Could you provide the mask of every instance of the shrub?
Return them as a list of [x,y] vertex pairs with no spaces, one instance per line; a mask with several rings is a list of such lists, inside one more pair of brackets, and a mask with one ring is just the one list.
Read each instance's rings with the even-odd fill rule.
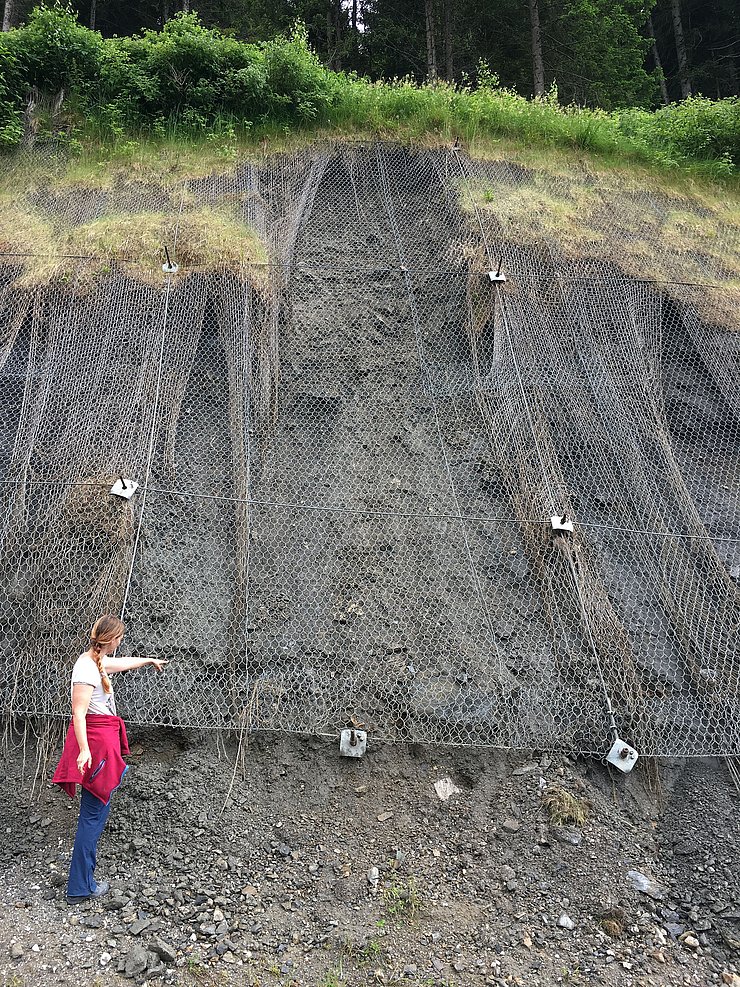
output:
[[98,139],[157,136],[180,129],[208,136],[226,127],[278,124],[308,126],[330,123],[335,127],[416,137],[431,133],[466,139],[509,137],[537,146],[563,146],[598,154],[619,154],[672,167],[704,161],[715,175],[731,175],[740,160],[740,100],[736,97],[717,101],[696,97],[652,113],[641,109],[612,111],[560,105],[555,86],[545,97],[531,100],[503,86],[485,64],[479,65],[477,86],[419,85],[407,79],[376,83],[327,70],[309,47],[306,29],[299,23],[290,35],[258,45],[245,43],[202,25],[197,14],[179,14],[159,31],[145,30],[133,37],[106,39],[80,25],[71,9],[58,0],[53,5],[34,9],[27,25],[0,36],[0,149],[15,145],[22,137],[22,111],[32,86],[51,96],[64,89],[68,113]]
[[678,104],[664,107],[652,113],[636,110],[623,111],[619,116],[621,130],[627,136],[675,161],[685,160],[693,158],[725,160],[736,168],[740,162],[740,98],[732,97],[716,101],[701,97],[691,97]]
[[[33,10],[26,25],[9,32],[6,43],[17,66],[16,85],[21,84],[26,90],[33,86],[46,93],[55,93],[64,89],[67,95],[83,96],[98,79],[100,63],[105,44],[101,35],[80,25],[71,10],[57,2],[52,7],[38,7]],[[23,92],[13,94],[22,98]]]
[[307,120],[323,119],[334,102],[343,77],[334,75],[325,68],[309,47],[306,29],[303,25],[297,23],[290,37],[276,39],[265,44],[263,49],[265,62],[266,78],[272,115]]

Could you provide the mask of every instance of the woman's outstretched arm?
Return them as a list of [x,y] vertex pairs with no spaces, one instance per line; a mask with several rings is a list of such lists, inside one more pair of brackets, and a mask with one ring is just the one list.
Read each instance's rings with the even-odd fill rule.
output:
[[149,657],[132,657],[106,656],[103,661],[106,672],[110,674],[132,670],[151,665],[158,671],[162,671],[167,662],[166,660]]

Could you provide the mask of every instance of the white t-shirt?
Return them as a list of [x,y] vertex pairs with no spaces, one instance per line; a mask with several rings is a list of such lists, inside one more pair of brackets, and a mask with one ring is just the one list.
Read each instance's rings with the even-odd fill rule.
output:
[[88,709],[88,713],[106,715],[117,715],[113,691],[106,693],[102,684],[102,678],[94,660],[84,654],[79,656],[72,670],[71,685],[72,691],[76,682],[93,686],[93,691]]

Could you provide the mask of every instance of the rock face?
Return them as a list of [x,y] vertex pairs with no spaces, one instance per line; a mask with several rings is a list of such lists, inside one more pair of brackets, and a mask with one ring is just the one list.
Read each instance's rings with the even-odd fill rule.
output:
[[[244,776],[232,785],[233,763],[217,759],[205,736],[186,737],[132,730],[143,748],[115,799],[100,846],[98,870],[111,884],[119,906],[110,910],[104,901],[71,908],[63,897],[67,861],[75,820],[58,792],[42,791],[42,812],[53,819],[43,836],[20,845],[15,837],[33,814],[20,782],[22,758],[8,760],[0,790],[11,834],[0,829],[0,863],[7,878],[0,894],[0,938],[12,943],[0,963],[0,978],[20,977],[32,987],[75,987],[96,976],[187,986],[196,978],[242,984],[278,975],[297,987],[315,987],[341,968],[346,983],[456,981],[474,987],[527,980],[538,986],[557,982],[564,968],[583,970],[591,982],[620,987],[631,977],[634,987],[692,987],[735,982],[740,888],[735,862],[740,840],[735,799],[721,763],[708,760],[665,771],[662,809],[637,773],[615,784],[599,765],[522,753],[521,757],[476,751],[429,751],[373,743],[364,758],[351,764],[337,756],[334,744],[267,735],[251,738]],[[583,828],[549,825],[540,777],[588,799],[592,810]],[[658,900],[633,886],[630,870],[656,882],[664,896]],[[440,802],[433,786],[441,777],[451,779],[459,792]]]
[[[0,457],[10,471],[6,537],[16,562],[0,573],[0,599],[13,602],[0,642],[9,664],[22,646],[17,627],[32,626],[40,641],[28,654],[45,675],[45,615],[70,611],[58,571],[84,571],[101,544],[117,553],[105,585],[112,605],[134,544],[135,503],[110,499],[108,480],[88,495],[89,474],[148,461],[152,393],[159,395],[155,476],[134,568],[137,597],[133,648],[171,654],[173,675],[141,677],[120,698],[140,723],[218,729],[244,726],[323,734],[350,720],[390,739],[521,749],[523,745],[599,752],[608,727],[606,688],[639,753],[734,749],[732,712],[737,514],[738,439],[731,368],[737,334],[697,320],[695,305],[662,296],[676,287],[668,278],[646,289],[642,251],[637,282],[626,277],[615,229],[634,247],[642,210],[646,235],[676,213],[676,202],[644,192],[626,228],[609,209],[614,183],[598,193],[598,177],[549,175],[550,185],[598,200],[602,233],[591,230],[581,258],[563,245],[528,236],[495,209],[524,190],[543,209],[539,175],[500,160],[468,160],[460,149],[352,145],[241,165],[228,174],[188,181],[178,206],[174,186],[122,178],[105,189],[50,193],[35,176],[27,192],[32,214],[51,226],[78,227],[82,215],[163,210],[174,227],[196,207],[240,209],[257,221],[272,251],[269,271],[182,270],[176,284],[140,283],[118,264],[80,291],[60,278],[32,295],[13,282],[17,270],[1,270]],[[0,676],[0,698],[36,710],[35,678]],[[484,276],[493,242],[511,262],[513,279],[495,286]],[[572,552],[562,523],[566,507],[579,512]],[[45,696],[56,714],[66,713],[66,692],[56,687]],[[150,329],[165,299],[164,350]],[[71,492],[58,496],[59,455]],[[80,379],[86,393],[109,396],[80,407]],[[72,576],[71,596],[86,598],[81,576]],[[592,629],[604,659],[591,660]],[[99,359],[101,338],[115,363]]]

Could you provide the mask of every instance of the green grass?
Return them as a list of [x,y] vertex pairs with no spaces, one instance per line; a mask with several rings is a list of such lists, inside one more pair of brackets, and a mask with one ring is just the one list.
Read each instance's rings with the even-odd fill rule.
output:
[[317,984],[317,987],[347,987],[347,984],[343,977],[343,971],[341,965],[339,967],[328,971],[326,973]]
[[382,896],[386,911],[389,917],[396,920],[411,923],[418,915],[422,906],[422,901],[419,889],[413,878],[404,879],[399,878],[394,880],[382,890]]
[[[496,142],[511,141],[543,151],[564,151],[672,171],[679,170],[720,180],[732,180],[740,163],[740,98],[733,97],[715,101],[698,96],[652,112],[637,108],[610,111],[560,104],[555,87],[543,98],[529,99],[503,86],[485,66],[480,66],[477,85],[420,85],[408,79],[375,82],[326,69],[309,46],[305,28],[297,24],[291,35],[259,45],[242,42],[202,25],[196,14],[179,15],[158,31],[146,31],[139,37],[106,39],[78,23],[73,12],[60,6],[35,10],[27,25],[0,35],[0,53],[14,69],[0,85],[0,147],[13,148],[21,138],[29,85],[36,84],[46,96],[64,90],[66,99],[55,115],[42,109],[32,126],[40,138],[53,131],[77,151],[111,143],[120,157],[136,157],[141,142],[170,140],[174,136],[203,145],[203,157],[229,159],[240,146],[268,141],[273,148],[281,142],[329,134],[340,138],[376,136],[408,142],[461,141],[488,154]],[[173,86],[173,66],[188,64],[188,87],[182,91]]]
[[585,162],[601,168],[632,167],[652,176],[686,177],[732,189],[740,188],[737,168],[731,156],[703,157],[686,153],[651,128],[652,115],[644,112],[642,125],[625,130],[619,114],[575,107],[562,107],[554,102],[527,99],[509,90],[466,90],[443,84],[422,87],[410,81],[375,83],[341,76],[333,104],[311,121],[242,121],[229,115],[217,116],[207,128],[190,129],[173,118],[163,134],[140,128],[118,136],[103,135],[92,123],[79,125],[70,146],[88,168],[98,162],[145,165],[148,160],[174,158],[178,169],[185,166],[200,174],[210,173],[234,160],[238,154],[287,150],[319,139],[390,140],[425,146],[461,142],[472,156],[488,158],[512,151],[533,164],[538,160],[559,160],[563,163]]

